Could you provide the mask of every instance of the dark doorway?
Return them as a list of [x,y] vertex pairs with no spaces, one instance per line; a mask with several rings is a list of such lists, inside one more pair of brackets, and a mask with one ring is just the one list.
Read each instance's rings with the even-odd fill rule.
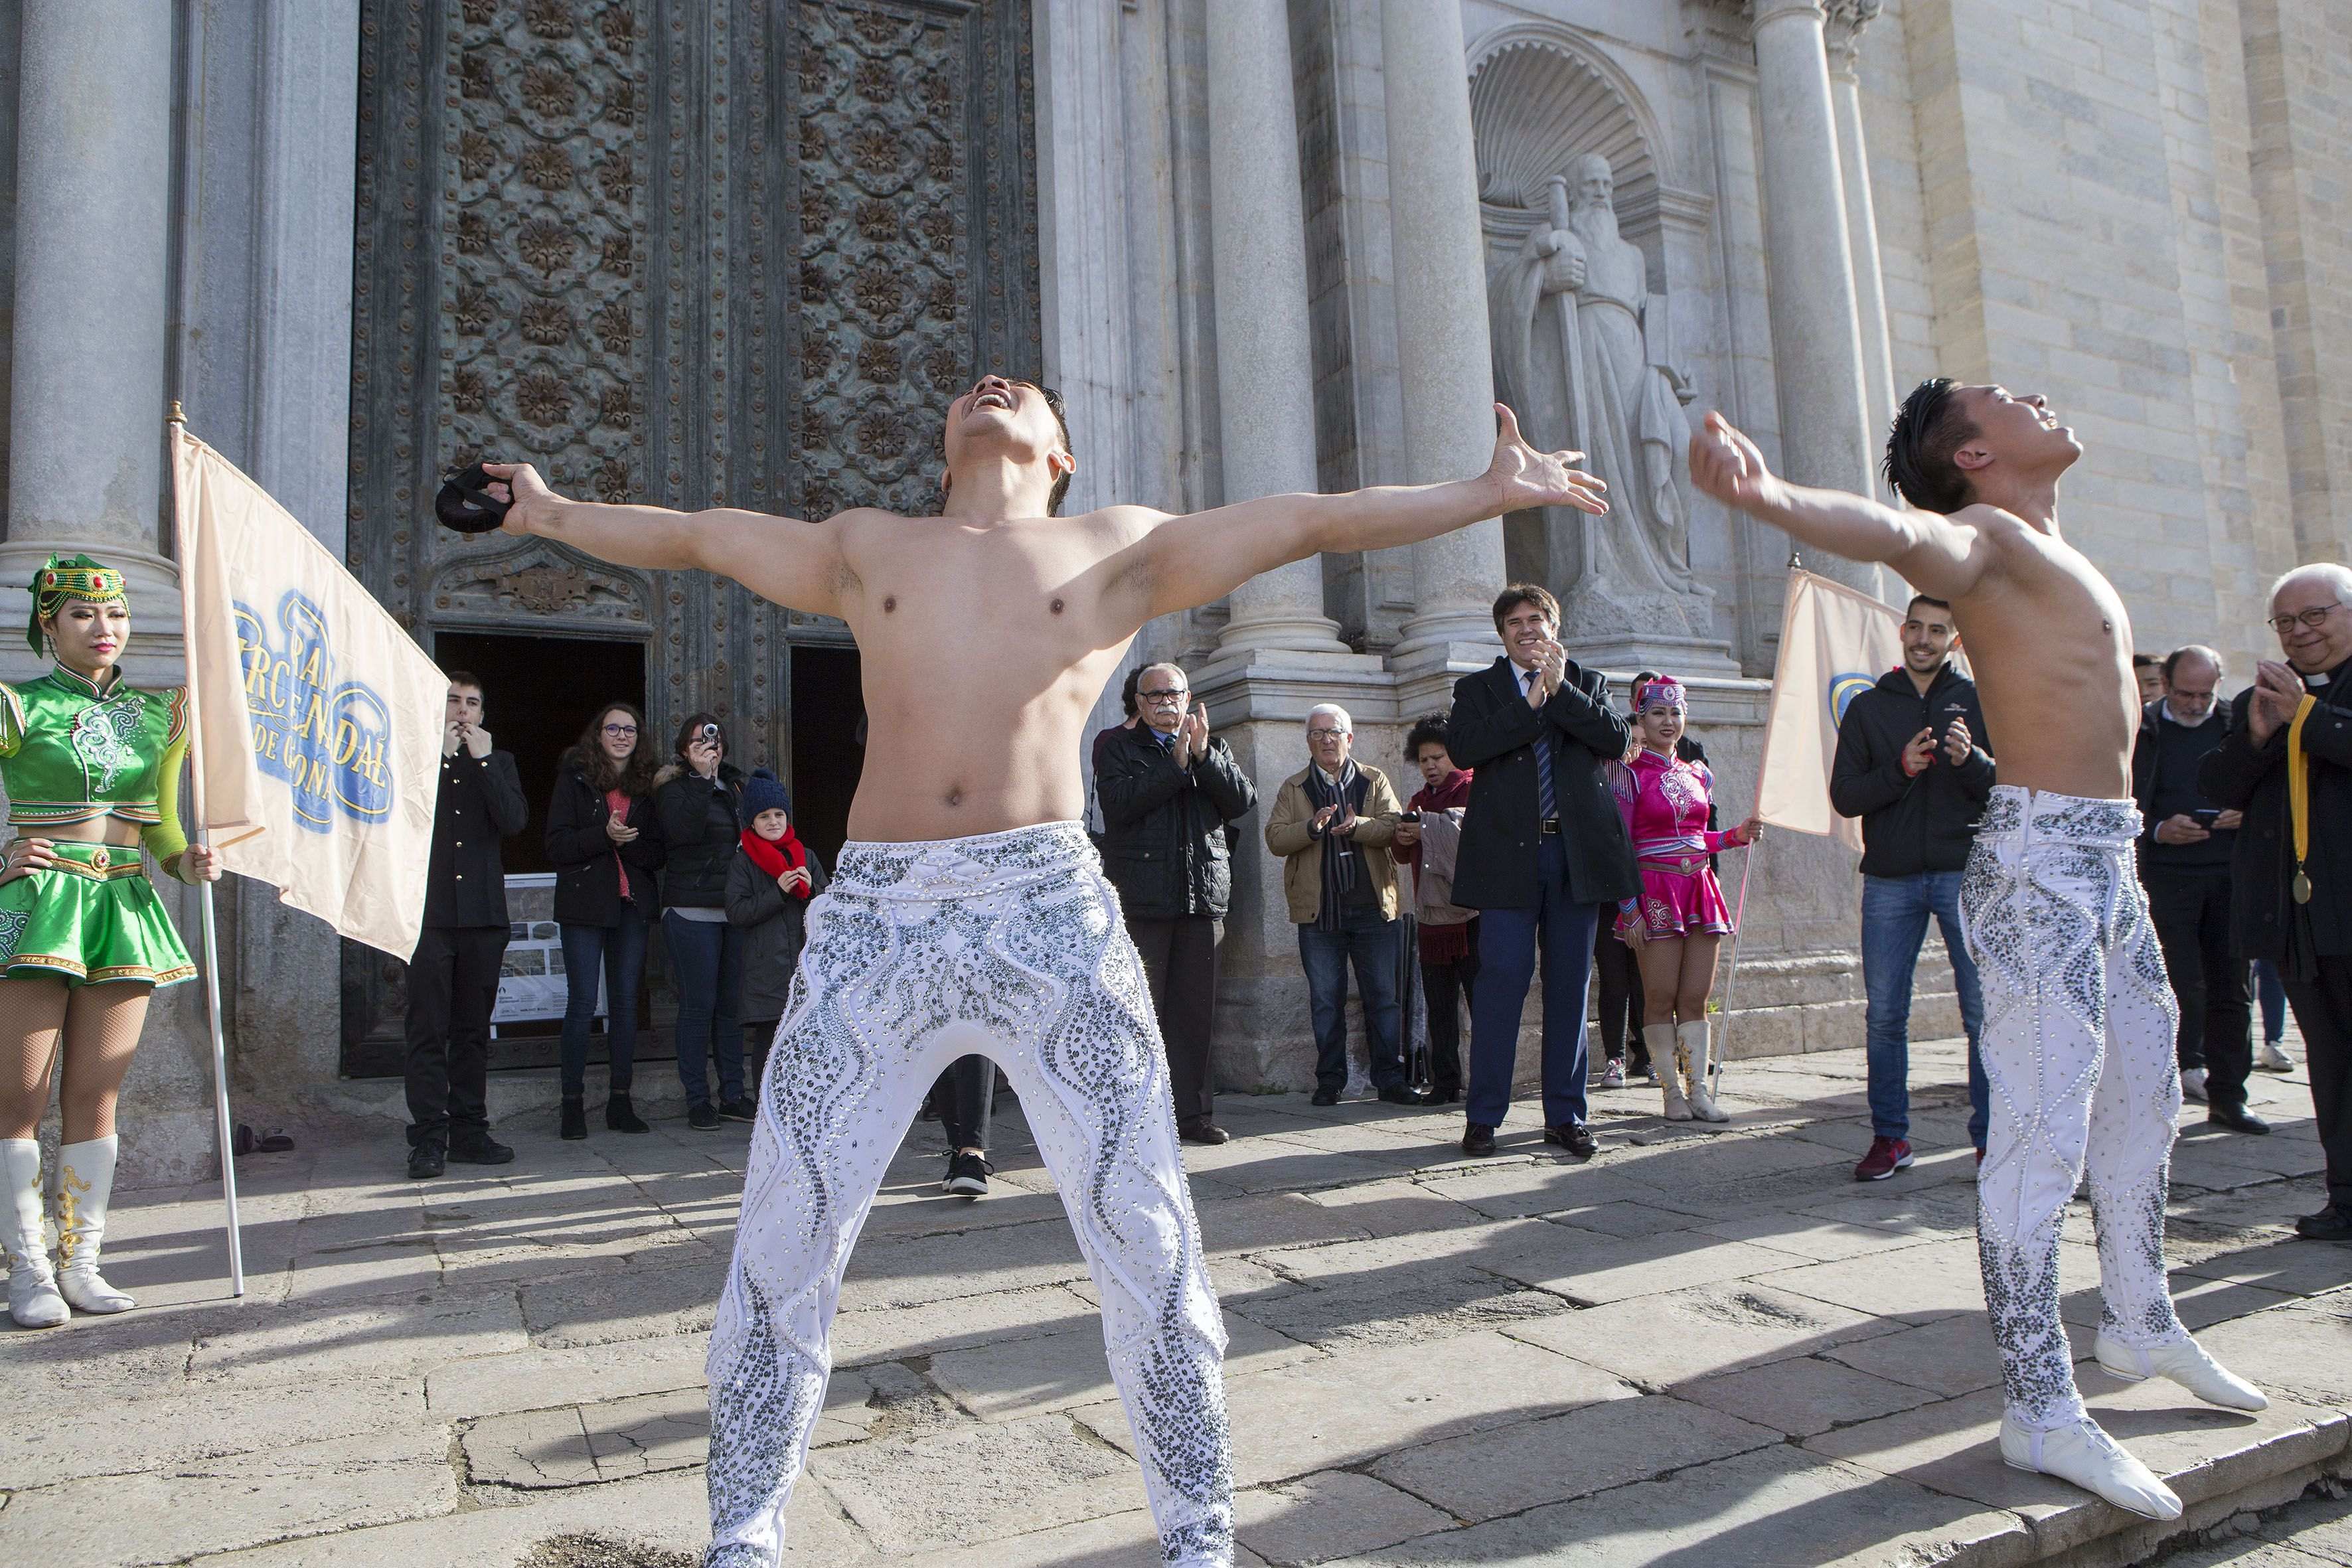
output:
[[864,758],[865,721],[859,656],[854,647],[798,644],[791,649],[790,699],[791,779],[799,834],[830,868],[837,865]]
[[510,873],[551,871],[543,846],[546,808],[551,795],[558,760],[577,740],[601,703],[624,700],[644,709],[646,661],[643,645],[612,640],[442,632],[435,637],[434,659],[445,670],[469,670],[483,680],[485,723],[497,747],[513,755],[531,815],[528,826],[503,845],[505,869]]

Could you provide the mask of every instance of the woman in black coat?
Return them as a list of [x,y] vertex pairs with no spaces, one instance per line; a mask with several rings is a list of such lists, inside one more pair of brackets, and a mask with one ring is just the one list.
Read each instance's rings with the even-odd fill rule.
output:
[[[716,715],[698,711],[683,722],[674,742],[675,763],[663,768],[656,795],[656,814],[667,856],[661,921],[678,994],[675,1031],[677,1068],[688,1106],[689,1126],[712,1131],[724,1119],[750,1122],[756,1113],[743,1086],[740,998],[745,934],[727,921],[728,871],[739,850],[741,773],[725,761],[727,736]],[[716,1057],[719,1100],[713,1105],[705,1059]]]
[[788,1005],[791,985],[804,940],[807,904],[824,890],[829,879],[820,858],[800,841],[792,823],[790,796],[782,782],[765,769],[754,771],[742,788],[743,835],[730,869],[726,904],[730,924],[745,933],[746,946],[742,1007],[749,1047],[756,1057],[761,1043],[772,1035]]
[[553,912],[561,927],[568,999],[562,1036],[562,1138],[585,1139],[584,1071],[601,971],[608,1006],[608,1129],[637,1134],[649,1130],[631,1104],[637,999],[649,931],[660,907],[655,872],[665,859],[654,804],[655,749],[639,710],[626,702],[606,703],[562,760],[546,818],[545,848],[558,873]]

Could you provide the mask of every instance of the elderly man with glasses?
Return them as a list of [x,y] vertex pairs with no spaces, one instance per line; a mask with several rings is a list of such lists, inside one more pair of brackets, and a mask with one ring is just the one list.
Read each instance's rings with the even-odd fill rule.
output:
[[2271,623],[2285,658],[2259,663],[2255,685],[2231,701],[2227,738],[2200,768],[2200,784],[2214,805],[2243,814],[2231,858],[2233,952],[2238,959],[2265,959],[2277,966],[2305,1044],[2315,1121],[2326,1163],[2327,1205],[2296,1222],[2305,1238],[2352,1242],[2352,569],[2330,562],[2296,568],[2281,578],[2271,592]]
[[1285,889],[1309,986],[1310,1015],[1318,1050],[1315,1105],[1337,1105],[1347,1079],[1345,1010],[1348,970],[1352,964],[1365,1022],[1370,1079],[1381,1100],[1420,1106],[1425,1098],[1409,1086],[1401,1033],[1399,889],[1391,847],[1402,809],[1392,787],[1381,770],[1352,759],[1352,718],[1336,703],[1312,709],[1306,722],[1310,764],[1281,784],[1264,830],[1267,847],[1285,859]]
[[1165,1046],[1180,1138],[1214,1145],[1229,1139],[1213,1120],[1213,1019],[1218,980],[1218,950],[1232,883],[1228,825],[1255,808],[1256,794],[1223,740],[1210,735],[1205,705],[1192,702],[1187,676],[1172,662],[1144,666],[1135,683],[1138,723],[1110,731],[1096,753],[1097,791],[1105,823],[1102,848],[1106,874],[1118,890],[1127,928],[1140,954]]

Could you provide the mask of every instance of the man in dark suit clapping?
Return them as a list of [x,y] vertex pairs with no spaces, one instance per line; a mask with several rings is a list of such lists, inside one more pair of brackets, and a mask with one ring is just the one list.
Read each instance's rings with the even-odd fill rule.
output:
[[1515,584],[1497,597],[1493,613],[1507,655],[1456,684],[1450,723],[1452,757],[1475,773],[1453,887],[1456,904],[1479,910],[1479,981],[1473,1001],[1465,1152],[1488,1154],[1509,1101],[1520,1019],[1541,941],[1545,983],[1542,1077],[1546,1139],[1585,1159],[1596,1150],[1586,1122],[1586,996],[1601,909],[1637,895],[1639,883],[1629,837],[1600,769],[1626,752],[1631,729],[1609,703],[1606,679],[1569,660],[1558,641],[1559,604],[1540,586]]

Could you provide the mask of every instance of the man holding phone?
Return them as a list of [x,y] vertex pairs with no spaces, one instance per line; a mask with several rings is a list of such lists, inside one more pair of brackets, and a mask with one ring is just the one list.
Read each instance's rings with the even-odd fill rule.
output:
[[2247,963],[2231,956],[2231,857],[2242,814],[2216,807],[2198,781],[2204,760],[2223,744],[2229,725],[2216,711],[2216,690],[2224,674],[2221,656],[2210,647],[2190,644],[2173,652],[2161,663],[2165,694],[2146,706],[2133,753],[2134,793],[2146,824],[2137,857],[2151,916],[2179,1008],[2177,1052],[2184,1097],[2208,1103],[2208,1122],[2232,1131],[2267,1133],[2268,1124],[2246,1109],[2246,1086],[2252,1060]]

